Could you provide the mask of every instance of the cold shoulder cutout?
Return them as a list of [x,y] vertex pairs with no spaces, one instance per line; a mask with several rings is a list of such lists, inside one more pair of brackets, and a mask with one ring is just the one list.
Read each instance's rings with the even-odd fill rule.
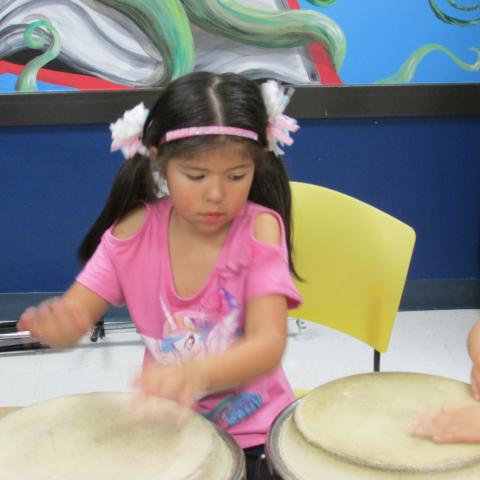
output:
[[132,236],[139,232],[143,225],[146,219],[147,213],[147,208],[145,204],[140,204],[134,208],[119,220],[117,222],[112,228],[112,234],[115,238],[122,239],[127,239]]
[[276,245],[281,245],[281,237],[282,231],[277,218],[273,214],[269,212],[261,212],[256,215],[254,221],[254,236],[256,240],[264,243]]

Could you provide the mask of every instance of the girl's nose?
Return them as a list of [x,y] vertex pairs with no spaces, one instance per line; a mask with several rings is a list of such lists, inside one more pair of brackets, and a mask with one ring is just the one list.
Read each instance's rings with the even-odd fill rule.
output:
[[211,202],[218,203],[222,201],[224,196],[224,188],[223,183],[221,179],[213,178],[208,184],[206,190],[206,199]]

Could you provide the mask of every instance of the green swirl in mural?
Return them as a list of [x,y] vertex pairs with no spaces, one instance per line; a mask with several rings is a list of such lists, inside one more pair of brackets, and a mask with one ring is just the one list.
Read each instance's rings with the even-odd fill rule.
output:
[[182,0],[183,5],[191,21],[202,29],[234,40],[242,43],[269,48],[292,48],[315,42],[323,42],[331,57],[333,63],[338,72],[343,63],[346,49],[346,41],[343,32],[335,22],[321,13],[310,10],[292,10],[270,11],[247,7],[234,0]]
[[135,24],[143,32],[159,51],[163,60],[163,73],[161,79],[156,82],[155,86],[166,85],[172,80],[192,71],[195,63],[195,53],[194,42],[188,18],[179,0],[98,0],[92,4],[93,9],[98,4],[109,7],[119,12]]
[[418,65],[427,54],[433,51],[441,51],[447,55],[461,68],[466,71],[480,71],[480,49],[473,47],[469,49],[476,53],[477,59],[473,64],[469,64],[463,61],[449,50],[441,45],[435,44],[428,44],[418,49],[405,61],[397,72],[393,75],[384,79],[378,80],[374,83],[381,84],[389,84],[408,83],[412,80]]
[[[428,0],[431,7],[436,17],[446,23],[457,26],[472,26],[480,23],[480,18],[476,18],[471,20],[465,20],[453,17],[448,15],[439,8],[436,0]],[[472,6],[463,7],[453,0],[449,0],[450,5],[460,10],[467,11],[472,11],[480,8],[480,2]]]
[[[23,92],[30,92],[38,90],[37,81],[37,77],[39,70],[49,62],[59,55],[61,48],[61,42],[59,34],[56,28],[48,22],[43,20],[39,20],[32,23],[27,26],[23,35],[25,43],[29,48],[36,49],[40,49],[45,48],[49,36],[51,39],[50,44],[45,52],[28,62],[25,66],[18,78],[15,87],[16,91]],[[39,31],[34,37],[34,32],[38,29],[46,30],[49,35],[45,35],[45,32]]]
[[466,6],[463,6],[459,4],[454,0],[448,0],[449,4],[455,8],[459,10],[468,11],[479,10],[480,8],[480,2],[479,2],[476,4],[470,6],[464,5]]
[[327,7],[332,5],[336,3],[337,0],[308,0],[309,3],[315,6],[323,7]]

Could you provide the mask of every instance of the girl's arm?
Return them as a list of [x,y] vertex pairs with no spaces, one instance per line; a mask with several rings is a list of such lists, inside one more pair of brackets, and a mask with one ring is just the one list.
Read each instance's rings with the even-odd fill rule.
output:
[[246,383],[267,373],[279,366],[285,348],[287,335],[287,310],[286,299],[282,296],[272,295],[253,300],[248,304],[245,336],[226,352],[201,358],[176,366],[163,366],[157,363],[152,363],[144,369],[136,383],[142,393],[172,399],[187,407],[194,403],[199,393],[227,389]]
[[39,337],[40,341],[54,348],[68,348],[74,346],[102,316],[110,305],[101,297],[81,284],[76,282],[60,297],[48,300],[35,307],[28,308],[21,316],[17,325],[17,330],[29,330],[33,336]]
[[243,384],[270,372],[279,366],[285,349],[287,337],[287,310],[286,299],[282,296],[272,295],[252,300],[248,305],[245,336],[229,350],[220,355],[206,358],[202,360],[205,369],[208,374],[207,390],[214,390],[232,387],[239,384]]
[[480,322],[477,322],[472,328],[469,333],[467,344],[469,354],[473,362],[478,361],[480,356]]
[[477,400],[480,400],[480,322],[478,322],[470,331],[468,338],[467,345],[468,351],[473,363],[471,373],[471,384],[472,392],[474,396]]

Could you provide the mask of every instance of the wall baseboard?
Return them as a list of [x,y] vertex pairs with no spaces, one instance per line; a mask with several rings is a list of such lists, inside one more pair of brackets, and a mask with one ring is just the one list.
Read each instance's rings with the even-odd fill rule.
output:
[[416,279],[407,281],[400,306],[400,311],[425,310],[471,309],[476,309],[480,308],[480,279],[476,278],[455,278],[453,279]]
[[[407,281],[400,306],[400,311],[427,310],[468,309],[475,309],[480,308],[480,279],[474,278],[457,278],[455,279],[416,279]],[[16,321],[25,309],[59,293],[48,292],[37,293],[0,293],[0,322]],[[110,321],[120,320],[124,321],[129,316],[127,308],[110,308],[105,318]]]

